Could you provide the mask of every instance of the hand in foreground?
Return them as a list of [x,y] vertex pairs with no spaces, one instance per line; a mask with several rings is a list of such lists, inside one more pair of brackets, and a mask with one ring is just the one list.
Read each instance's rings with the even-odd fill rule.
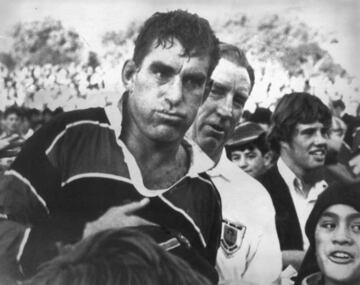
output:
[[350,166],[352,171],[355,175],[359,175],[360,173],[360,154],[358,154],[352,158],[349,162],[349,166]]
[[135,212],[145,207],[150,202],[149,198],[144,198],[144,199],[120,206],[112,207],[100,217],[96,220],[92,222],[87,223],[84,230],[83,235],[83,239],[90,235],[106,229],[115,228],[121,228],[133,226],[148,225],[155,225],[155,224],[140,217],[135,215]]
[[15,156],[20,152],[21,148],[21,147],[25,141],[24,139],[17,134],[12,134],[12,135],[0,138],[0,157],[10,157]]
[[5,150],[9,148],[15,147],[20,145],[23,143],[23,139],[17,134],[13,134],[8,136],[0,138],[0,150]]

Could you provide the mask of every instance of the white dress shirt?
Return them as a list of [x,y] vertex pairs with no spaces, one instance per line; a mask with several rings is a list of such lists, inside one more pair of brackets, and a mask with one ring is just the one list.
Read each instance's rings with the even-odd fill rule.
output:
[[266,190],[259,182],[239,168],[227,159],[224,151],[220,160],[215,168],[207,172],[220,194],[222,201],[222,211],[223,217],[221,243],[217,257],[217,268],[220,280],[219,284],[241,284],[245,281],[253,284],[260,285],[278,284],[282,266],[281,252],[275,224],[275,211],[270,196]]
[[304,192],[301,179],[299,179],[285,163],[281,157],[278,160],[277,164],[280,175],[281,175],[288,187],[293,201],[301,229],[303,241],[303,249],[305,250],[309,247],[309,242],[307,237],[305,233],[305,225],[308,218],[310,214],[319,195],[327,188],[328,184],[323,180],[319,181],[313,185],[308,192]]

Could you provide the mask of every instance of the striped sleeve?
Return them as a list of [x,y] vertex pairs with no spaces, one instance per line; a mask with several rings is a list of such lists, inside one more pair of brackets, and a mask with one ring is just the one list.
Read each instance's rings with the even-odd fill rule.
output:
[[61,171],[55,163],[56,159],[50,160],[46,151],[66,127],[66,125],[76,121],[79,116],[87,116],[87,112],[73,112],[50,122],[34,134],[25,144],[9,171],[4,174],[0,179],[0,276],[9,276],[14,279],[22,275],[26,276],[33,274],[39,264],[55,255],[57,251],[56,240],[59,236],[59,229],[55,226],[60,224],[53,215],[51,209],[59,207],[57,194],[61,188]]

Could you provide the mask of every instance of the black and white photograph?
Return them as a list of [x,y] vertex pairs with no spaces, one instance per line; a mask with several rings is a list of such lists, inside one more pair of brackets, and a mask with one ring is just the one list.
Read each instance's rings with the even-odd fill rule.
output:
[[360,285],[360,1],[354,0],[92,0],[0,0],[0,285],[313,285]]

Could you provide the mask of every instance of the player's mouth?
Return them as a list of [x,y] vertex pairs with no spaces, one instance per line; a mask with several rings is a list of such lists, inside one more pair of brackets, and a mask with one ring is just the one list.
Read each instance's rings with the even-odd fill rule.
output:
[[179,122],[184,120],[186,116],[184,114],[175,112],[171,112],[162,110],[157,111],[157,112],[161,118],[166,119],[164,120],[175,121],[179,121]]

